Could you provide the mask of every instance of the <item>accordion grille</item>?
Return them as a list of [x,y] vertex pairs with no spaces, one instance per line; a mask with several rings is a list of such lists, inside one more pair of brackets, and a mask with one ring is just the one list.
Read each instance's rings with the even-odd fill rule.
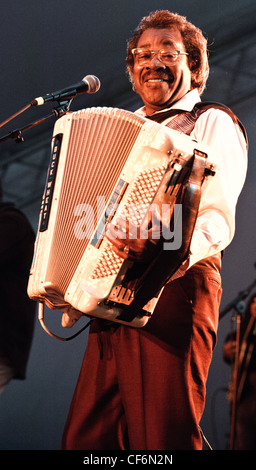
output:
[[[122,217],[136,226],[140,225],[148,207],[152,201],[153,197],[155,194],[166,171],[166,166],[164,165],[157,168],[148,169],[138,174],[138,175],[133,185],[129,195],[123,207],[119,212],[119,217]],[[123,260],[115,254],[111,247],[110,243],[106,242],[105,248],[102,252],[91,276],[91,279],[97,279],[112,276],[113,274],[117,275],[122,264]]]

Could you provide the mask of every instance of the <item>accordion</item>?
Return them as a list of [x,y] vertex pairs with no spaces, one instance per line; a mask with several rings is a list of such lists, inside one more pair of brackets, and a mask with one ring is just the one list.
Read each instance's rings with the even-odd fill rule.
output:
[[[76,310],[92,318],[98,317],[136,327],[144,327],[153,312],[161,289],[187,258],[200,202],[202,185],[214,175],[215,167],[208,148],[187,136],[129,111],[105,107],[94,107],[66,114],[57,120],[54,127],[49,167],[42,202],[33,260],[28,285],[28,296],[52,309],[66,311]],[[167,207],[167,222],[163,224],[167,234],[164,241],[162,231],[157,242],[160,248],[150,263],[141,263],[124,260],[116,255],[109,240],[104,236],[108,225],[123,216],[138,227],[147,227],[150,216],[154,207]],[[179,234],[175,234],[175,226],[180,227]]]

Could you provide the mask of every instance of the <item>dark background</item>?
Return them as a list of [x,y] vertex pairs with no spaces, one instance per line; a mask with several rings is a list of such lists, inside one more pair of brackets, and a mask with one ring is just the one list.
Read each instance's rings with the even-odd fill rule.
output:
[[[133,110],[140,106],[139,98],[132,90],[125,71],[126,44],[142,16],[155,9],[167,9],[182,14],[202,29],[209,40],[211,73],[203,99],[222,102],[230,106],[246,126],[250,143],[248,176],[237,207],[237,230],[233,242],[226,251],[223,267],[223,288],[221,310],[254,280],[256,256],[255,249],[255,187],[256,167],[254,153],[255,143],[256,67],[255,63],[256,41],[255,20],[256,6],[254,0],[172,0],[95,0],[91,2],[84,0],[10,0],[1,4],[0,53],[1,60],[0,85],[1,92],[0,123],[31,102],[34,98],[80,81],[85,75],[92,74],[98,76],[101,82],[101,90],[96,94],[79,96],[72,101],[71,110],[94,106],[113,106]],[[70,342],[63,343],[49,337],[36,321],[36,325],[26,381],[13,381],[0,396],[0,450],[58,450],[65,420],[87,342],[87,332]],[[41,199],[49,158],[50,141],[54,122],[52,118],[46,122],[24,133],[25,142],[18,144],[13,139],[1,143],[0,173],[3,183],[5,200],[14,201],[28,216],[36,231]],[[205,412],[201,423],[203,430],[214,449],[226,449],[230,427],[229,406],[226,397],[226,391],[230,378],[230,369],[222,361],[222,348],[224,339],[232,325],[232,317],[234,312],[230,311],[220,322],[218,343],[215,350],[207,387],[208,392]],[[31,122],[52,113],[52,104],[47,104],[39,108],[31,108],[0,129],[0,136],[4,136],[15,129],[19,129]],[[58,330],[61,316],[60,312],[48,312],[46,320]]]

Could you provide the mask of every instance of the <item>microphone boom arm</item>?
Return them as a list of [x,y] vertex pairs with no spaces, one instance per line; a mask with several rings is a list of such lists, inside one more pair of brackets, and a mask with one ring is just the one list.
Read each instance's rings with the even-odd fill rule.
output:
[[236,298],[232,301],[220,312],[219,319],[221,319],[232,309],[239,310],[239,303],[247,298],[250,292],[256,284],[256,280],[254,280],[246,289],[240,292]]
[[[51,118],[56,117],[60,117],[68,112],[73,98],[67,100],[62,100],[58,102],[58,106],[52,109],[52,113],[27,125],[20,129],[16,129],[10,132],[4,136],[0,138],[0,143],[4,142],[10,139],[14,139],[18,143],[23,142],[24,140],[21,134],[25,131],[34,127],[42,123]],[[0,126],[1,127],[6,124],[26,110],[33,105],[31,103],[26,106],[6,120]]]

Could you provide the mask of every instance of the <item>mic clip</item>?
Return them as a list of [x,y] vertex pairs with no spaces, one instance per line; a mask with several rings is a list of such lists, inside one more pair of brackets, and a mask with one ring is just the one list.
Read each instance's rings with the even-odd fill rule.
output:
[[52,111],[54,112],[57,117],[61,117],[62,116],[68,112],[73,98],[69,99],[70,100],[66,100],[62,98],[60,100],[56,100],[58,103],[59,104],[55,107],[54,107]]

